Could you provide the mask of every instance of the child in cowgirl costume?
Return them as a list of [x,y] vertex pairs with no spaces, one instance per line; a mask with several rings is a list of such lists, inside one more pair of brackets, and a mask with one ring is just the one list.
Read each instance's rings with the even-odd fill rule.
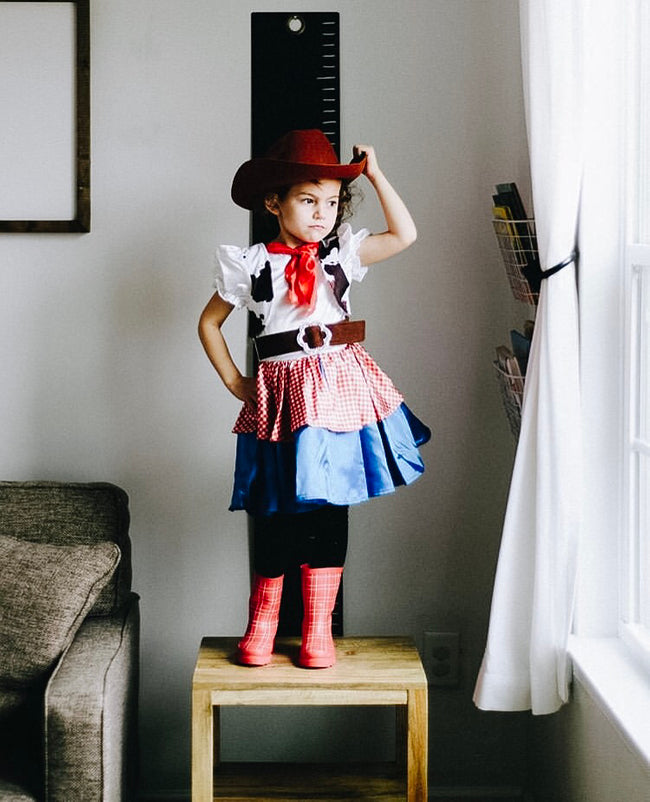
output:
[[[418,478],[424,469],[417,446],[429,440],[430,432],[407,408],[400,393],[359,343],[364,339],[364,322],[350,320],[350,282],[362,280],[368,266],[401,252],[416,239],[416,228],[406,207],[381,171],[373,147],[357,144],[353,163],[340,164],[326,136],[319,130],[290,131],[273,145],[264,157],[248,160],[237,170],[232,187],[233,202],[248,210],[265,210],[277,221],[278,233],[272,242],[245,247],[219,246],[216,255],[216,291],[200,317],[199,334],[207,355],[227,389],[244,403],[233,430],[238,436],[231,510],[245,510],[255,517],[254,570],[247,630],[238,647],[238,660],[245,665],[265,665],[271,660],[278,620],[284,573],[292,554],[300,554],[304,612],[302,645],[298,663],[305,668],[331,667],[336,660],[330,622],[347,550],[347,506],[387,493]],[[245,377],[234,363],[220,329],[233,308],[245,308],[253,314],[255,346],[260,362],[256,378]],[[386,231],[373,235],[364,229],[355,233],[341,220],[349,200],[349,183],[363,173],[374,187],[386,218]]]

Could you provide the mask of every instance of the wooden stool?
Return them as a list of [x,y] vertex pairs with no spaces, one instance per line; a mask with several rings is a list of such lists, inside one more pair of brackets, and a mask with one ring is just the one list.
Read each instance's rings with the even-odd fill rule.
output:
[[[427,796],[427,767],[428,721],[427,680],[417,651],[412,641],[406,638],[337,638],[337,664],[333,668],[310,670],[297,667],[295,663],[301,640],[294,638],[279,638],[271,665],[255,668],[240,666],[235,661],[237,638],[203,638],[193,677],[192,700],[192,802],[212,802],[216,800],[247,800],[368,799],[390,801],[426,802]],[[335,766],[296,764],[241,763],[219,764],[219,710],[223,705],[252,706],[317,706],[391,705],[396,707],[397,743],[395,764],[339,764]]]

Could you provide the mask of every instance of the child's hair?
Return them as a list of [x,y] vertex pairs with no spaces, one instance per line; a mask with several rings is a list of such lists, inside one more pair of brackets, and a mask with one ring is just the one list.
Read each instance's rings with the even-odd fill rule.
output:
[[[339,195],[339,205],[334,230],[343,222],[351,218],[355,207],[362,199],[362,193],[358,186],[348,179],[341,182],[341,187]],[[264,220],[268,235],[264,237],[267,242],[273,239],[279,234],[279,228],[276,216],[264,209]],[[276,195],[280,200],[284,200],[292,185],[287,185],[266,193],[266,198]]]

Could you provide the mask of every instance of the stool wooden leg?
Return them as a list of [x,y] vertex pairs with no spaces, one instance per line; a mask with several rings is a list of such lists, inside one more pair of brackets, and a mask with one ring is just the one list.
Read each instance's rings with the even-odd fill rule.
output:
[[220,762],[221,732],[221,710],[219,706],[213,706],[213,769],[219,766]]
[[428,705],[426,689],[412,690],[408,691],[408,719],[407,752],[408,763],[407,774],[407,796],[408,802],[427,802],[427,771],[428,749]]
[[213,802],[213,765],[214,747],[213,710],[210,691],[200,690],[194,690],[192,697],[192,802]]
[[397,768],[405,773],[408,765],[407,740],[408,726],[408,707],[405,705],[398,705],[395,707],[396,717],[396,727],[395,734],[396,738],[395,751],[395,760]]

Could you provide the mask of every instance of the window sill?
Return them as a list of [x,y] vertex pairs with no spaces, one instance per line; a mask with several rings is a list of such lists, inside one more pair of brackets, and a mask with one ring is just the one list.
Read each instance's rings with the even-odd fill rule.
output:
[[573,662],[574,677],[584,688],[634,752],[650,767],[650,685],[650,674],[633,657],[622,641],[617,638],[585,638],[572,636],[569,643],[569,652]]

